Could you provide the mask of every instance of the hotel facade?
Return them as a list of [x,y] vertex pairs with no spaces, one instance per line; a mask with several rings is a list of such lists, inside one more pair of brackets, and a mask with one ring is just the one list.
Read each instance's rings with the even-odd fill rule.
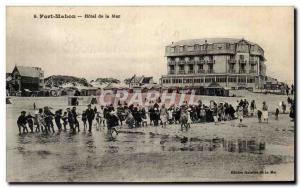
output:
[[184,40],[173,43],[165,47],[165,55],[167,59],[167,75],[163,75],[160,80],[162,85],[166,87],[190,88],[197,87],[206,87],[215,81],[224,88],[233,89],[258,89],[263,88],[266,75],[266,70],[264,54],[264,50],[257,44],[243,39],[221,38],[208,38],[204,39]]

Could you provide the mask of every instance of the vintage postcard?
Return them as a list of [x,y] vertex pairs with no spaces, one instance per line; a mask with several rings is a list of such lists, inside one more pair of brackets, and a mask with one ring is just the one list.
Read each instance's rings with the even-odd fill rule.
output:
[[7,182],[97,182],[128,183],[139,182],[147,183],[206,182],[295,182],[295,128],[294,43],[294,7],[203,7],[199,6],[149,7],[53,7],[7,6],[6,11],[6,173]]

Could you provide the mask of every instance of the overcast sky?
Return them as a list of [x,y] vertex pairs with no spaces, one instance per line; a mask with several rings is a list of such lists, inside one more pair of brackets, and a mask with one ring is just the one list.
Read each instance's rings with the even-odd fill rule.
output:
[[[267,74],[280,80],[292,83],[294,75],[294,50],[293,46],[294,40],[294,23],[292,7],[253,7],[249,8],[241,7],[149,7],[145,8],[139,7],[74,7],[70,8],[58,7],[31,8],[27,7],[8,7],[7,12],[7,56],[6,71],[10,73],[15,65],[38,66],[45,70],[45,77],[57,74],[84,77],[90,80],[99,77],[113,77],[122,80],[135,74],[139,75],[154,76],[155,80],[167,72],[166,60],[164,56],[165,46],[174,41],[190,39],[215,37],[234,38],[242,38],[258,44],[264,49],[267,68]],[[49,14],[58,14],[56,13],[81,15],[88,14],[118,14],[122,17],[118,19],[34,19],[32,15]]]

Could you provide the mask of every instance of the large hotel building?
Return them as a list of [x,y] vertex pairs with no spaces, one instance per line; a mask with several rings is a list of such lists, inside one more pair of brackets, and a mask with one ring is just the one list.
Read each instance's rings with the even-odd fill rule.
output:
[[266,71],[264,51],[259,45],[243,39],[221,38],[209,38],[205,39],[183,40],[166,46],[165,53],[167,60],[167,75],[163,75],[161,79],[161,85],[168,87],[204,87],[209,85],[213,82],[216,82],[225,88],[232,89],[240,89],[244,88],[251,89],[256,89],[263,88]]

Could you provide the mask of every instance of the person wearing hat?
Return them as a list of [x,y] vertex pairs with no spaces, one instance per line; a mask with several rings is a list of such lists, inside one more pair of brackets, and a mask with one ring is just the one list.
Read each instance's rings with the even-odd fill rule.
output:
[[71,108],[67,108],[67,117],[70,128],[70,132],[71,130],[74,134],[75,131],[74,126],[74,119],[73,114],[70,109]]
[[28,130],[26,126],[27,120],[26,115],[25,117],[26,113],[25,111],[22,111],[20,116],[18,118],[17,123],[19,131],[19,134],[21,134],[21,128],[23,128],[23,133],[25,133],[25,130],[28,134]]
[[53,133],[55,133],[53,121],[52,122],[54,115],[50,110],[48,106],[45,106],[44,109],[45,122],[46,128],[45,132],[48,133],[48,130],[50,133],[50,128],[51,128]]
[[79,122],[77,118],[78,116],[77,112],[76,111],[76,107],[73,107],[72,110],[74,120],[75,130],[76,133],[76,127],[78,130],[79,133],[80,131]]
[[94,119],[95,115],[95,113],[93,109],[92,109],[90,104],[89,103],[88,107],[85,112],[87,120],[89,125],[89,130],[87,131],[91,132],[92,130],[92,123]]

